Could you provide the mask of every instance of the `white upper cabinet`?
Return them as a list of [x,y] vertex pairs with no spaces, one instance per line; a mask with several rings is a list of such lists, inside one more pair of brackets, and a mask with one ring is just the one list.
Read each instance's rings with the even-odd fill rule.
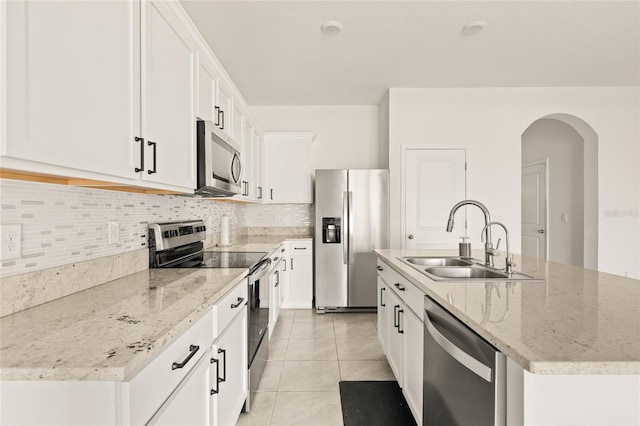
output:
[[214,68],[201,54],[199,57],[198,82],[198,116],[200,119],[209,121],[216,122],[217,118],[217,111],[215,108],[215,92],[218,78]]
[[218,77],[217,81],[214,101],[217,112],[217,120],[213,120],[218,126],[227,136],[232,137],[232,125],[233,103],[233,97],[231,89],[224,79]]
[[264,198],[266,202],[275,203],[313,203],[313,181],[314,175],[313,154],[314,133],[290,132],[291,133],[269,133],[265,134],[265,189]]
[[144,139],[144,168],[142,179],[189,188],[195,188],[195,148],[196,112],[195,85],[196,48],[187,30],[178,20],[174,13],[165,1],[143,1],[142,6],[142,132]]
[[40,2],[11,1],[3,4],[6,14],[3,34],[6,44],[4,63],[6,67],[5,139],[2,144],[2,156],[33,161],[36,167],[48,164],[109,175],[133,178],[137,175],[134,170],[137,154],[133,138],[137,135],[140,81],[137,72],[139,61],[139,3],[135,1],[97,2],[70,1]]

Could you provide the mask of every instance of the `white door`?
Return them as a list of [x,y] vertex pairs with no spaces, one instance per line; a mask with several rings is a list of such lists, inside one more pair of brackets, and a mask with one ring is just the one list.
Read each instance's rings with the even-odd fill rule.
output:
[[34,2],[20,1],[4,2],[5,16],[1,36],[6,42],[6,93],[1,94],[6,101],[5,116],[7,146],[4,155],[38,162],[127,178],[138,178],[134,170],[138,153],[133,136],[141,136],[137,114],[139,107],[139,80],[135,58],[139,56],[139,44],[134,43],[139,29],[139,3],[131,0],[113,2],[73,1]]
[[[465,231],[461,226],[452,233],[445,232],[449,214],[453,205],[466,198],[466,151],[462,149],[407,149],[404,156],[405,164],[404,182],[405,194],[405,222],[404,249],[454,248],[460,237],[464,235]],[[459,218],[458,223],[465,223]]]
[[164,2],[148,1],[141,3],[143,16],[142,44],[143,48],[142,65],[142,128],[145,145],[143,179],[188,188],[195,189],[195,116],[195,49],[186,30]]
[[547,166],[546,161],[542,162],[523,165],[522,170],[522,203],[521,207],[522,227],[522,254],[526,256],[535,257],[543,260],[547,260]]
[[400,386],[404,387],[403,378],[404,380],[403,369],[403,346],[404,348],[403,336],[402,313],[400,312],[403,308],[403,303],[389,286],[385,294],[386,313],[387,343],[387,359],[392,370]]

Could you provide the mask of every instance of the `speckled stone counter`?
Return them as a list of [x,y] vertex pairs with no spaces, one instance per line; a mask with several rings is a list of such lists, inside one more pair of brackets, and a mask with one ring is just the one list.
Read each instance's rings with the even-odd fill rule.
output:
[[[156,269],[146,270],[10,315],[0,318],[0,380],[76,380],[117,381],[128,380],[204,314],[247,275],[248,269],[221,268],[217,269]],[[306,239],[303,237],[284,235],[244,236],[230,246],[208,248],[212,250],[272,252],[285,240]]]
[[[377,255],[397,271],[527,371],[537,374],[572,375],[640,375],[640,281],[563,264],[514,255],[517,270],[544,280],[536,282],[491,283],[479,282],[436,282],[396,258],[406,256],[422,256],[457,255],[457,251],[443,250],[376,250]],[[473,258],[483,259],[483,251],[473,251]],[[503,260],[496,258],[496,264]]]

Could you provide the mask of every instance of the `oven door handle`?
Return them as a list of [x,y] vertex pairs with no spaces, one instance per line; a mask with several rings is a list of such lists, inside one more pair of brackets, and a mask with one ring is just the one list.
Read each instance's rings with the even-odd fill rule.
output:
[[259,262],[253,269],[250,273],[250,275],[255,275],[261,272],[267,268],[268,268],[271,263],[271,259],[270,258],[266,258]]

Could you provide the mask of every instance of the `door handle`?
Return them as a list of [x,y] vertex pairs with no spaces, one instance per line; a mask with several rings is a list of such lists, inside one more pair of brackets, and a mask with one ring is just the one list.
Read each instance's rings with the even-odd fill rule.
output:
[[544,234],[545,232],[545,230],[544,229],[540,229],[536,231],[539,232],[537,233]]
[[218,359],[214,358],[211,358],[210,361],[211,365],[215,363],[216,367],[216,379],[212,382],[214,383],[216,387],[215,389],[211,389],[210,394],[210,395],[214,395],[219,393],[219,385],[220,381],[219,374],[219,363]]
[[398,310],[400,307],[400,305],[394,305],[394,326],[395,328],[399,328],[399,325]]
[[219,378],[218,377],[218,382],[225,382],[226,380],[226,373],[227,375],[226,366],[226,362],[227,358],[226,351],[225,349],[218,349],[218,353],[222,355],[223,359],[223,376]]
[[386,305],[383,300],[383,292],[387,289],[384,287],[383,286],[380,290],[380,305],[381,307],[385,307]]
[[353,204],[353,194],[350,190],[348,193],[348,197],[349,205],[348,203],[349,213],[349,221],[348,234],[349,242],[348,246],[349,264],[354,264],[353,247],[353,219],[354,215]]
[[216,111],[216,121],[215,126],[219,127],[220,125],[220,107],[216,105],[214,111]]
[[189,350],[190,352],[188,356],[180,363],[174,362],[172,365],[172,370],[179,369],[183,368],[193,357],[199,349],[199,345],[190,345]]
[[231,304],[231,307],[232,309],[237,308],[243,303],[245,299],[241,297],[238,297],[237,299],[237,303],[233,304]]
[[404,310],[402,309],[401,308],[398,312],[398,333],[403,334],[404,334],[404,329],[401,330],[400,327],[400,314],[403,314],[403,318],[404,316]]
[[[347,220],[348,218],[348,194],[345,190],[343,193],[343,205],[342,220],[344,225],[343,230],[348,236],[349,229],[349,224]],[[343,264],[348,264],[348,245],[349,243],[348,238],[342,238],[343,258]]]
[[433,339],[442,349],[468,369],[475,374],[491,384],[492,378],[492,369],[471,356],[453,343],[437,330],[431,321],[429,315],[429,311],[425,309],[424,321],[427,330]]
[[153,146],[153,168],[152,170],[148,170],[148,174],[152,174],[156,173],[156,164],[157,150],[157,146],[156,142],[149,141],[147,142],[148,146]]
[[144,170],[144,138],[138,137],[137,136],[133,138],[136,142],[140,142],[140,167],[135,167],[135,169],[134,169],[136,173]]

